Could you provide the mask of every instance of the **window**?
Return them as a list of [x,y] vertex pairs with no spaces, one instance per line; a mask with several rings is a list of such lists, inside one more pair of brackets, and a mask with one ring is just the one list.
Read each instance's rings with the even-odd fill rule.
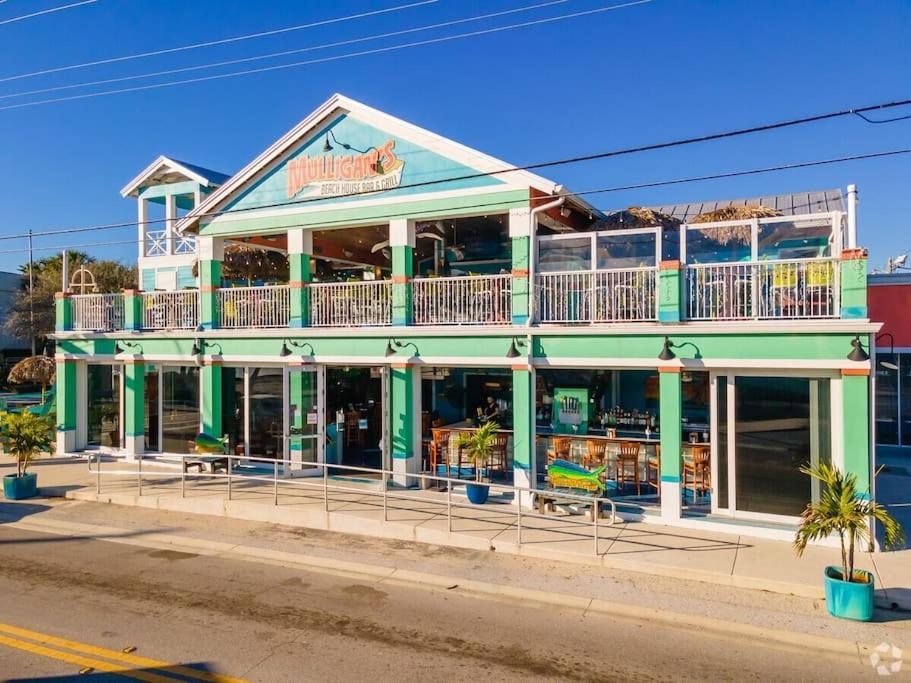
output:
[[165,366],[161,368],[162,374],[162,451],[174,453],[188,453],[200,429],[199,370],[196,366]]
[[[900,354],[882,354],[878,353],[876,357],[877,361],[876,374],[876,443],[887,445],[899,445],[899,386],[900,370],[888,367],[884,364],[898,366]],[[904,364],[907,368],[911,368],[911,363],[906,360]],[[907,387],[911,382],[906,378],[904,383]],[[907,423],[908,416],[904,418]]]
[[117,448],[121,447],[120,393],[121,381],[121,370],[119,365],[99,364],[88,364],[87,369],[87,445]]

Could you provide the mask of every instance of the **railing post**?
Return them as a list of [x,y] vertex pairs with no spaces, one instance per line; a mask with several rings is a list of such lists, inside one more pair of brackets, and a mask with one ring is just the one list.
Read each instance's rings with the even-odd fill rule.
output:
[[96,456],[96,495],[101,493],[101,453],[99,452]]
[[142,497],[142,458],[138,458],[137,463],[138,467],[137,468],[138,490],[138,496]]
[[509,209],[509,232],[511,247],[511,318],[513,324],[523,325],[537,314],[535,308],[534,283],[530,281],[530,262],[534,252],[532,241],[530,221],[530,210],[528,206]]
[[867,263],[868,253],[866,249],[857,248],[842,250],[839,274],[840,278],[840,318],[868,318],[867,297]]
[[[324,462],[323,467],[323,478],[324,496],[324,500],[325,512],[328,513],[329,511],[328,481],[328,469],[326,464]],[[328,517],[327,520],[328,523]]]
[[447,480],[447,510],[448,530],[450,534],[452,531],[452,498],[451,500],[452,482]]
[[277,506],[278,504],[278,463],[277,458],[274,462],[274,472],[273,491],[274,505]]
[[678,323],[683,319],[682,306],[684,298],[682,294],[683,290],[683,271],[681,262],[677,260],[664,260],[659,263],[658,280],[658,321],[662,323]]
[[392,326],[403,326],[412,324],[413,320],[412,281],[413,275],[413,252],[415,245],[415,224],[413,219],[392,219],[389,224],[390,246],[392,254]]
[[288,326],[294,328],[308,327],[311,323],[311,308],[309,283],[312,277],[310,265],[310,261],[313,250],[312,239],[312,232],[302,229],[297,229],[288,231],[289,286],[290,290]]
[[143,305],[141,291],[134,289],[127,289],[123,291],[123,329],[126,331],[140,331],[143,327]]
[[[520,500],[517,506],[517,545],[521,546],[522,540],[522,505]],[[521,490],[515,498],[521,499]]]
[[388,521],[388,483],[385,469],[383,468],[382,472],[383,490],[383,504],[384,522]]
[[221,265],[224,255],[223,239],[218,238],[201,236],[198,243],[199,255],[198,265],[199,285],[199,308],[198,325],[204,329],[214,329],[218,327],[219,319],[218,300],[217,293],[221,283]]
[[594,548],[596,557],[599,553],[599,516],[600,518],[599,502],[597,498],[593,498],[592,505],[592,509],[594,530]]
[[181,457],[181,497],[185,499],[186,478],[186,474],[187,470],[185,458]]
[[74,330],[74,320],[73,301],[68,293],[64,292],[57,292],[55,295],[55,332],[62,332]]
[[227,497],[229,501],[232,499],[232,456],[229,454],[227,458],[227,469],[228,489],[228,493]]

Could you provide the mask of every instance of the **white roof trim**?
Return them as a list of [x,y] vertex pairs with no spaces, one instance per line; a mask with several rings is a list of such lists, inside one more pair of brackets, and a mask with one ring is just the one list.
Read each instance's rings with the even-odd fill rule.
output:
[[201,214],[209,213],[247,183],[253,180],[281,155],[329,117],[335,110],[342,110],[357,119],[400,135],[435,152],[443,154],[480,172],[505,171],[496,176],[508,184],[534,188],[549,194],[556,192],[557,184],[527,171],[519,170],[508,172],[514,166],[449,139],[414,125],[339,94],[336,93],[225,183],[207,197],[177,224],[177,230],[181,232],[195,223]]
[[211,181],[207,178],[166,156],[160,155],[147,167],[121,190],[121,196],[126,197],[136,193],[144,182],[158,170],[163,167],[167,167],[174,171],[178,172],[206,187],[211,186]]

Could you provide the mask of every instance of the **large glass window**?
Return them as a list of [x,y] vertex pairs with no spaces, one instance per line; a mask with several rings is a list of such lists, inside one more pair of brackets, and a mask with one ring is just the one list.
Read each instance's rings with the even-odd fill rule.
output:
[[[881,444],[888,445],[899,445],[899,382],[900,372],[898,368],[899,354],[882,354],[878,353],[876,357],[877,361],[876,374],[876,441]],[[905,381],[906,386],[911,386],[911,382],[906,376]],[[911,371],[911,363],[906,362],[904,365]],[[908,417],[907,413],[904,418],[907,425]]]
[[902,445],[907,446],[911,445],[911,354],[905,353],[899,355],[900,379],[899,383],[900,393],[900,411],[901,441]]
[[812,258],[831,256],[833,238],[832,221],[828,218],[820,219],[776,219],[766,222],[760,222],[758,230],[758,255],[760,259],[789,259]]
[[722,376],[717,378],[716,387],[717,411],[717,443],[716,447],[717,457],[717,472],[718,508],[726,510],[729,508],[728,473],[728,402],[727,398],[728,388],[727,377]]
[[283,457],[283,432],[284,418],[283,369],[279,367],[248,368],[249,378],[249,432],[248,437],[250,456],[277,458]]
[[706,228],[689,227],[686,233],[686,264],[715,263],[750,261],[752,252],[752,231],[750,223],[733,224],[723,226]]
[[786,377],[737,377],[735,381],[736,507],[739,511],[795,516],[799,515],[813,498],[815,493],[809,477],[799,471],[802,465],[829,461],[831,448],[829,380]]
[[646,267],[654,267],[656,263],[657,235],[655,231],[643,233],[623,234],[619,235],[601,234],[597,237],[597,268],[602,269],[624,269]]
[[160,416],[159,387],[160,375],[158,367],[148,364],[145,368],[144,397],[144,424],[145,446],[147,451],[156,452],[160,450]]
[[592,243],[590,235],[577,238],[539,240],[538,250],[539,268],[540,272],[553,272],[590,270],[592,266]]
[[162,376],[162,412],[163,416],[162,433],[162,451],[176,453],[189,453],[200,427],[199,378],[199,369],[195,366],[165,366],[161,368]]
[[229,453],[244,455],[245,431],[245,391],[244,368],[222,367],[222,433],[228,435]]
[[88,364],[87,369],[87,445],[117,448],[121,446],[120,393],[121,381],[121,366],[106,364]]

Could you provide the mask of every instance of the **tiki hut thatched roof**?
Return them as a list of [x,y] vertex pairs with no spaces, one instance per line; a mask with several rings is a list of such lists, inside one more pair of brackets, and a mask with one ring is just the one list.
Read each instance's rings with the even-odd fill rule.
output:
[[37,384],[46,385],[51,384],[55,381],[56,371],[56,364],[53,358],[38,355],[24,359],[15,364],[11,370],[8,378],[11,383],[18,384]]
[[[762,218],[780,216],[781,212],[775,209],[759,205],[749,205],[727,206],[697,215],[689,222],[692,224],[750,220],[756,218]],[[726,245],[732,242],[749,243],[751,239],[751,227],[742,223],[729,226],[721,226],[704,230],[705,235],[722,245]]]
[[629,208],[609,214],[606,218],[598,222],[597,230],[635,229],[659,226],[674,228],[680,226],[680,221],[668,215],[652,209],[641,207],[629,207]]

